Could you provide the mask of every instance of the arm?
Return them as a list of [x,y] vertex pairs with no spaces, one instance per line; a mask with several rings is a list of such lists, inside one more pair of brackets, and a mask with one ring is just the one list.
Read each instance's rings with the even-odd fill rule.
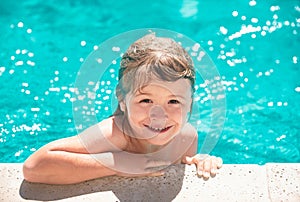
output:
[[[42,147],[30,156],[25,162],[23,166],[23,170],[24,178],[29,181],[34,182],[57,184],[64,184],[75,183],[91,179],[115,174],[115,171],[109,169],[114,162],[113,156],[111,152],[121,151],[126,146],[126,142],[119,134],[113,124],[113,119],[111,118],[99,123],[87,129],[80,134],[75,136],[54,141]],[[102,158],[107,161],[105,165],[110,165],[106,167],[98,160]],[[97,154],[97,160],[90,154]]]
[[131,154],[123,151],[126,146],[126,141],[123,135],[119,133],[117,128],[111,123],[111,119],[102,122],[89,128],[79,135],[54,141],[44,146],[38,150],[27,159],[23,166],[23,171],[24,177],[27,181],[52,184],[70,184],[111,175],[132,176],[154,176],[161,175],[161,172],[150,172],[149,168],[165,164],[165,162],[154,161],[143,155]]
[[[115,175],[115,171],[108,168],[103,165],[89,154],[82,145],[77,135],[72,137],[61,139],[50,143],[44,146],[37,151],[26,160],[23,166],[23,170],[24,178],[29,181],[34,182],[54,184],[67,184],[76,183],[87,180],[110,175]],[[112,158],[111,153],[102,153],[108,158]]]

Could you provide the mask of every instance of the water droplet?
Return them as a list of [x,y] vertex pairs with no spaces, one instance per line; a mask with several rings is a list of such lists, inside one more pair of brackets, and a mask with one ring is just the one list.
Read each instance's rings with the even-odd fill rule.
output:
[[233,17],[237,17],[238,15],[238,11],[233,11],[232,14]]
[[191,53],[192,56],[196,56],[197,54],[198,49],[199,51],[200,46],[201,45],[197,43],[193,45],[195,46],[192,47],[192,50],[195,51]]
[[250,6],[255,6],[256,5],[256,1],[255,0],[251,0],[249,3]]
[[293,56],[292,60],[293,58],[293,63],[296,64],[298,63],[298,58],[296,56]]
[[34,112],[39,112],[40,110],[40,108],[31,108],[31,111]]
[[28,52],[28,57],[33,57],[34,55],[34,53],[30,52]]
[[85,45],[86,47],[86,41],[82,41],[81,40],[80,45],[84,47]]
[[23,55],[27,53],[29,51],[25,49],[23,49],[22,51],[21,49],[21,54],[23,54]]
[[258,19],[256,18],[251,18],[251,22],[254,23],[258,23]]
[[222,34],[225,35],[229,32],[228,31],[224,26],[221,26],[220,29],[219,29]]
[[28,87],[29,86],[28,83],[24,83],[26,82],[22,83],[23,88],[24,87]]
[[21,66],[25,63],[22,61],[17,61],[16,63],[15,61],[15,66]]
[[271,12],[273,12],[281,9],[280,8],[279,6],[271,6],[270,9]]
[[99,57],[96,61],[100,64],[102,63],[102,59],[100,58]]
[[112,51],[116,52],[120,51],[120,47],[112,47]]
[[35,62],[29,60],[25,63],[27,63],[27,65],[31,66],[35,66]]
[[24,23],[22,22],[18,22],[17,26],[20,28],[24,27]]

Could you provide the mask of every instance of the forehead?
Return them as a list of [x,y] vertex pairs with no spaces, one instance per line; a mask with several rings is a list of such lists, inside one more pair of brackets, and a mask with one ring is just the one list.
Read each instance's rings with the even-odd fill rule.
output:
[[136,93],[140,92],[144,93],[148,93],[155,94],[164,93],[167,95],[179,95],[189,97],[193,96],[192,95],[191,84],[189,80],[187,79],[182,78],[175,81],[165,81],[157,80],[155,79],[140,88]]

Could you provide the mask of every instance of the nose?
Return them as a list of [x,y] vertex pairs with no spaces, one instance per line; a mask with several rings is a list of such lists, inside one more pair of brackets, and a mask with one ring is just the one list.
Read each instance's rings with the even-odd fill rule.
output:
[[167,116],[163,108],[164,107],[162,107],[158,105],[154,105],[156,106],[152,106],[150,109],[149,115],[151,120],[163,120],[167,118]]
[[160,105],[155,105],[150,108],[149,117],[150,115],[150,122],[151,120],[150,126],[156,128],[162,128],[166,126],[167,119],[167,115],[164,110],[163,107],[159,106]]

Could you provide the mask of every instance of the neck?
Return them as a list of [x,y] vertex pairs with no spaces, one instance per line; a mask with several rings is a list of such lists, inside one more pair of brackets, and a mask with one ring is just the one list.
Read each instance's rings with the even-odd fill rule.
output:
[[128,139],[129,147],[128,149],[133,152],[136,153],[152,153],[157,151],[166,145],[156,145],[149,143],[146,139],[142,139],[135,137],[137,134],[134,135],[134,131],[131,127],[124,115],[119,115],[121,116],[115,116],[115,123],[121,132],[125,135],[126,139]]

